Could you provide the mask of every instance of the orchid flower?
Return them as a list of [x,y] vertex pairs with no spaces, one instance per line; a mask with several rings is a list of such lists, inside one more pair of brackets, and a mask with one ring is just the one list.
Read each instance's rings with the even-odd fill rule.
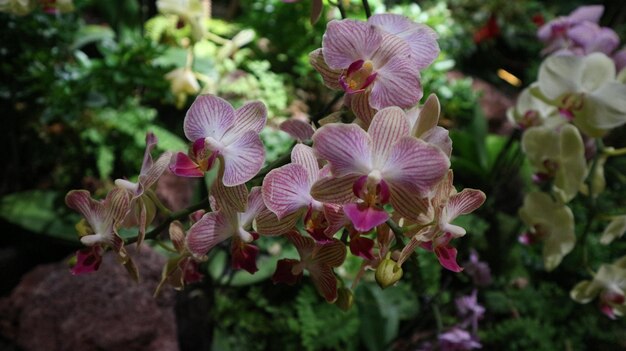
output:
[[301,144],[294,146],[291,155],[292,163],[270,171],[264,179],[262,188],[263,200],[268,209],[274,213],[279,221],[286,219],[279,233],[285,233],[294,227],[296,221],[305,215],[305,226],[308,232],[317,240],[329,240],[344,224],[342,220],[337,221],[337,212],[340,211],[340,206],[332,204],[324,204],[314,199],[311,194],[311,188],[316,181],[322,177],[327,176],[329,172],[327,167],[320,169],[318,161],[312,149],[308,146]]
[[194,95],[200,92],[200,85],[193,71],[189,67],[178,68],[171,71],[165,75],[166,80],[170,81],[170,89],[176,100],[176,107],[180,109],[184,106],[188,95]]
[[518,97],[515,106],[511,107],[507,110],[507,116],[510,122],[524,130],[534,126],[546,125],[552,127],[556,127],[567,122],[565,118],[558,113],[558,109],[554,106],[547,103],[531,94],[531,89],[537,89],[539,83],[533,83],[531,86],[523,90]]
[[574,248],[576,237],[574,233],[574,217],[572,211],[565,205],[552,199],[548,194],[541,192],[532,192],[526,195],[522,208],[519,209],[519,214],[523,221],[530,227],[530,231],[520,237],[520,241],[525,244],[531,244],[540,240],[544,242],[543,251],[543,257],[544,265],[547,271],[551,271],[557,267],[565,256]]
[[474,189],[465,189],[458,194],[453,185],[453,173],[450,169],[446,176],[437,185],[433,192],[431,201],[429,214],[432,213],[432,217],[427,215],[417,221],[418,232],[409,231],[413,236],[409,245],[409,249],[403,250],[399,261],[404,262],[407,255],[412,254],[413,250],[411,246],[417,244],[427,250],[435,253],[440,263],[444,268],[456,272],[463,271],[456,261],[457,249],[450,245],[450,241],[466,234],[466,229],[452,223],[458,216],[468,214],[479,208],[484,203],[486,196],[482,191]]
[[622,215],[618,216],[615,216],[608,225],[603,232],[600,238],[600,243],[604,245],[608,245],[616,239],[622,237],[626,231],[626,215]]
[[80,213],[85,218],[77,226],[81,242],[90,248],[77,252],[77,263],[72,270],[72,274],[80,274],[92,272],[98,269],[105,249],[112,248],[120,257],[122,262],[136,279],[136,268],[123,246],[125,241],[118,235],[117,230],[129,210],[130,204],[130,199],[126,191],[116,188],[109,192],[104,200],[97,201],[91,198],[90,193],[85,190],[72,190],[66,196],[65,201],[68,207]]
[[531,164],[537,171],[537,179],[541,180],[554,178],[554,190],[564,203],[571,201],[576,195],[583,184],[588,172],[584,145],[580,134],[575,126],[567,124],[557,130],[553,130],[547,127],[532,127],[525,132],[522,137],[522,148]]
[[341,265],[345,259],[346,255],[346,249],[344,244],[340,241],[336,239],[330,242],[324,243],[315,242],[313,239],[303,236],[296,232],[291,232],[286,234],[287,239],[295,246],[300,256],[300,260],[290,259],[283,259],[277,262],[277,267],[272,279],[274,283],[283,283],[292,285],[299,281],[303,274],[304,269],[309,271],[312,280],[317,290],[328,302],[334,302],[337,298],[337,281],[334,273],[333,268]]
[[201,0],[158,0],[156,4],[159,12],[168,15],[175,15],[190,25],[191,29],[192,39],[196,42],[200,41],[205,35],[207,31],[204,21],[205,12]]
[[[623,47],[623,48],[613,54],[612,58],[615,64],[616,68],[616,72],[621,76],[622,72],[626,72],[625,67],[626,69],[626,47]],[[622,83],[626,83],[623,80]]]
[[[161,280],[156,289],[154,295],[157,296],[161,288],[166,282],[178,290],[182,289],[185,285],[201,281],[203,277],[199,270],[199,260],[193,257],[186,245],[186,236],[182,224],[178,221],[173,221],[169,227],[169,231],[170,239],[175,249],[179,256],[169,259],[163,269],[162,273]],[[193,222],[195,216],[190,216]]]
[[279,129],[287,133],[293,138],[299,142],[310,141],[315,131],[315,129],[310,122],[297,118],[292,118],[285,121],[280,124]]
[[397,107],[388,107],[376,113],[367,133],[355,124],[331,124],[321,127],[313,137],[313,148],[319,158],[328,160],[332,177],[322,178],[313,185],[312,192],[313,198],[320,202],[342,204],[345,213],[358,231],[366,232],[387,220],[389,216],[382,206],[390,202],[394,209],[404,216],[409,217],[416,216],[425,209],[425,197],[433,186],[444,176],[450,165],[450,161],[440,149],[410,135],[408,120],[404,111]]
[[116,179],[115,184],[118,188],[123,189],[129,194],[131,201],[130,205],[131,209],[124,222],[124,227],[139,225],[139,234],[136,246],[140,246],[144,238],[147,225],[152,222],[156,213],[154,201],[146,192],[154,185],[167,168],[169,164],[172,154],[168,152],[163,154],[154,162],[151,155],[151,151],[155,148],[158,141],[157,137],[152,133],[146,134],[146,147],[140,173],[136,183],[123,179]]
[[572,40],[570,37],[570,31],[583,23],[589,22],[597,24],[602,16],[605,7],[601,5],[592,5],[590,6],[582,6],[573,11],[569,16],[564,16],[558,17],[540,27],[537,33],[538,38],[548,46],[541,53],[546,55],[563,48],[569,48],[572,44]]
[[368,126],[374,111],[391,106],[406,108],[414,106],[421,98],[423,94],[418,70],[427,66],[437,57],[439,50],[436,40],[437,36],[430,28],[414,23],[404,16],[387,14],[373,16],[366,22],[352,20],[330,21],[323,39],[322,48],[314,51],[309,55],[310,61],[314,68],[322,75],[325,85],[332,89],[345,91],[349,95],[348,103],[357,115]]
[[610,130],[626,123],[626,84],[617,81],[614,62],[605,55],[600,53],[594,53],[584,57],[568,56],[550,56],[540,65],[537,89],[533,89],[533,94],[558,107],[561,113],[567,115],[580,130],[592,137],[600,137]]
[[218,97],[210,95],[203,95],[197,97],[185,116],[184,125],[185,136],[193,143],[190,157],[182,153],[178,153],[174,164],[170,166],[172,172],[180,176],[193,177],[200,177],[214,166],[216,160],[219,156],[224,171],[222,181],[225,186],[231,187],[245,183],[257,174],[264,162],[265,152],[259,134],[265,124],[267,112],[265,106],[260,102],[250,102],[236,110],[226,101]]
[[436,350],[445,351],[467,351],[482,348],[482,345],[478,341],[477,337],[471,334],[465,330],[458,327],[453,327],[453,328],[439,335],[438,340],[439,344],[439,348]]
[[473,334],[476,335],[478,330],[478,320],[482,318],[485,312],[485,308],[478,303],[477,298],[477,291],[478,290],[474,289],[471,295],[463,296],[456,298],[455,302],[459,316],[465,320],[461,324],[462,327],[466,327],[471,324]]
[[481,261],[476,250],[472,249],[470,251],[470,260],[465,263],[465,268],[464,272],[472,278],[473,284],[477,286],[482,287],[488,286],[492,282],[492,278],[490,268],[487,262]]
[[253,220],[265,207],[262,197],[260,187],[253,187],[249,195],[245,185],[239,185],[240,190],[245,196],[241,207],[245,208],[245,212],[239,212],[233,207],[225,206],[226,202],[217,198],[212,205],[214,212],[207,213],[189,229],[186,239],[186,246],[195,259],[202,260],[210,249],[228,238],[232,238],[231,249],[233,269],[238,269],[242,268],[252,274],[258,270],[256,266],[256,259],[259,249],[250,243],[259,236],[252,229]]
[[612,264],[605,264],[601,265],[597,273],[593,275],[593,281],[586,280],[579,283],[571,290],[570,295],[572,299],[580,303],[587,303],[600,294],[600,306],[601,312],[611,319],[615,319],[619,316],[626,314],[626,258],[623,257]]

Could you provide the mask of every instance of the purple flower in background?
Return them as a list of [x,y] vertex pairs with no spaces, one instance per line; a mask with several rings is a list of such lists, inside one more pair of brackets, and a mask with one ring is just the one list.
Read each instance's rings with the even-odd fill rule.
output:
[[481,287],[486,286],[490,284],[492,279],[490,269],[487,263],[479,260],[478,254],[473,248],[470,252],[470,261],[465,264],[465,273],[469,275],[472,279],[474,285]]
[[615,50],[619,44],[619,39],[616,33],[610,28],[602,27],[598,25],[599,20],[603,13],[604,9],[603,5],[580,6],[568,16],[564,16],[558,17],[540,27],[537,34],[539,39],[547,45],[542,51],[542,55],[546,55],[554,53],[561,55],[585,55],[594,52],[602,52],[608,55]]
[[616,68],[616,72],[620,73],[622,69],[626,68],[626,47],[623,47],[622,49],[613,54],[612,58],[615,64]]
[[482,348],[482,345],[478,342],[476,337],[471,335],[470,333],[458,327],[455,327],[444,333],[439,336],[439,350],[444,351],[464,351]]
[[471,295],[463,296],[456,299],[455,302],[459,316],[464,320],[460,323],[462,327],[472,326],[472,333],[476,335],[478,328],[478,320],[484,316],[485,308],[477,303],[477,291],[478,290],[474,289]]

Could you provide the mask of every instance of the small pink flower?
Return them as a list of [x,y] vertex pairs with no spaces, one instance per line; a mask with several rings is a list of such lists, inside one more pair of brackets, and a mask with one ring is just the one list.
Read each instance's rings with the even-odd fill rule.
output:
[[327,243],[319,243],[308,237],[303,236],[296,232],[290,232],[285,235],[298,251],[301,260],[289,259],[283,259],[278,261],[276,271],[272,278],[274,283],[283,283],[292,285],[299,281],[305,269],[309,271],[312,280],[317,290],[328,302],[334,302],[337,298],[337,281],[332,268],[340,266],[344,262],[346,255],[346,249],[344,244],[337,239]]
[[184,125],[185,136],[194,143],[189,156],[182,153],[178,153],[174,164],[170,166],[171,171],[179,176],[192,177],[199,177],[212,168],[217,158],[223,161],[223,174],[222,181],[224,185],[230,187],[242,184],[248,181],[258,173],[264,163],[265,153],[259,134],[266,121],[266,107],[260,102],[250,102],[236,110],[226,101],[218,97],[210,95],[203,95],[197,97],[185,116]]

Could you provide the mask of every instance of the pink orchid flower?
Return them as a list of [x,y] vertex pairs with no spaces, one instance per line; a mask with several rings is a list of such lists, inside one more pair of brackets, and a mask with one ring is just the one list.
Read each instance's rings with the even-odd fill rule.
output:
[[310,61],[314,68],[322,75],[325,85],[332,89],[345,91],[349,98],[346,102],[363,121],[368,125],[374,111],[391,106],[406,108],[414,106],[421,98],[423,94],[421,86],[419,70],[430,64],[438,55],[439,51],[436,33],[426,26],[414,23],[404,16],[389,14],[372,16],[367,22],[353,20],[329,21],[323,40],[322,48],[314,51],[309,55]]
[[152,133],[146,134],[146,147],[140,172],[137,183],[131,182],[125,179],[116,179],[114,184],[118,187],[127,191],[131,199],[130,206],[131,210],[128,214],[123,224],[124,227],[128,227],[139,226],[139,234],[136,246],[140,246],[145,235],[146,228],[152,221],[156,214],[155,206],[153,201],[146,193],[158,180],[163,173],[168,167],[172,154],[168,152],[162,154],[154,163],[151,153],[158,141],[157,137]]
[[80,274],[92,272],[98,269],[105,249],[110,247],[121,257],[124,264],[128,264],[127,268],[134,267],[123,246],[125,241],[118,235],[117,230],[129,210],[130,204],[130,199],[126,191],[117,188],[110,191],[104,200],[97,201],[91,198],[90,193],[85,190],[72,190],[66,196],[65,201],[68,207],[80,213],[86,222],[80,222],[78,226],[81,242],[89,248],[77,252],[77,263],[72,270],[72,274]]
[[[245,194],[245,202],[239,206],[245,208],[244,212],[238,212],[235,208],[224,204],[229,203],[218,197],[212,205],[214,211],[206,214],[189,229],[186,239],[186,245],[190,253],[197,259],[202,260],[209,250],[226,239],[232,238],[231,250],[232,258],[232,265],[234,269],[244,269],[252,274],[258,270],[256,266],[256,259],[259,249],[250,243],[259,237],[252,229],[253,220],[265,207],[262,197],[260,187],[254,187],[249,194],[244,185],[240,185],[241,192]],[[236,199],[229,199],[230,202]]]
[[263,199],[267,208],[275,214],[279,221],[284,223],[279,233],[285,233],[293,228],[298,220],[304,216],[306,229],[315,239],[323,241],[328,240],[344,225],[343,218],[336,220],[342,207],[332,204],[325,204],[314,199],[311,194],[311,188],[316,181],[322,177],[327,176],[329,172],[328,167],[320,169],[318,161],[311,147],[300,144],[294,147],[291,154],[292,163],[270,171],[264,179],[262,189]]
[[317,290],[328,302],[334,302],[337,298],[337,281],[332,268],[340,266],[344,262],[346,255],[346,249],[344,244],[340,241],[336,239],[327,243],[319,243],[308,237],[303,236],[293,231],[285,235],[296,248],[300,256],[300,260],[290,259],[283,259],[277,262],[277,267],[272,279],[275,284],[280,282],[285,284],[292,285],[299,281],[303,274],[304,269],[309,271],[312,280]]
[[344,204],[344,212],[358,231],[366,232],[387,220],[389,216],[382,206],[388,203],[393,205],[394,210],[406,217],[425,210],[425,198],[431,189],[446,173],[450,165],[448,157],[438,148],[410,135],[408,120],[404,111],[397,107],[389,107],[378,112],[374,117],[368,132],[353,124],[328,124],[319,129],[313,137],[314,144],[313,148],[319,158],[328,160],[332,177],[322,178],[315,183],[312,190],[313,197],[318,201],[331,203]]
[[197,97],[185,116],[184,125],[185,136],[193,143],[189,156],[183,153],[178,153],[174,164],[170,166],[171,171],[179,176],[192,177],[200,177],[213,167],[217,158],[221,159],[224,170],[222,180],[224,185],[230,187],[245,183],[257,174],[264,162],[265,152],[259,134],[265,124],[267,112],[265,106],[260,102],[250,102],[236,110],[226,101],[218,97],[210,95],[203,95]]

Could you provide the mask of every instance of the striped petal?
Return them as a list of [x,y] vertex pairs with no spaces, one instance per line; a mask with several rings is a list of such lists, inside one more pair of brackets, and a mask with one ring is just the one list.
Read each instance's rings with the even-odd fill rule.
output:
[[300,234],[296,231],[292,231],[285,234],[287,238],[296,248],[300,256],[303,260],[310,257],[316,244],[314,240],[309,237],[304,236]]
[[222,212],[212,212],[205,215],[189,229],[186,239],[187,247],[190,253],[197,259],[203,259],[210,249],[233,235],[231,226],[226,215]]
[[447,215],[450,222],[460,215],[466,215],[476,210],[485,202],[486,196],[482,191],[474,189],[465,189],[462,191],[454,195],[450,198],[446,207]]
[[291,156],[292,163],[300,165],[305,169],[309,179],[310,184],[313,184],[318,179],[320,171],[319,163],[312,148],[306,145],[299,144],[294,147],[292,151]]
[[342,204],[355,202],[359,199],[353,194],[353,185],[359,177],[359,175],[351,175],[353,176],[348,176],[336,178],[332,177],[326,177],[319,180],[315,183],[311,189],[311,194],[313,198],[323,203]]
[[390,201],[395,211],[403,217],[416,221],[429,223],[432,219],[432,213],[429,212],[429,204],[427,198],[421,195],[419,191],[414,187],[405,188],[407,187],[390,185]]
[[106,212],[105,221],[110,219],[112,223],[116,224],[122,221],[127,214],[130,208],[130,204],[131,200],[127,192],[123,189],[117,188],[113,188],[107,195],[105,199],[103,204]]
[[371,149],[371,139],[364,130],[357,126],[352,124],[330,124],[322,127],[317,131],[313,137],[313,148],[318,158],[329,161],[331,171],[334,177],[339,177],[356,174],[368,174],[371,167],[372,152]]
[[144,158],[143,160],[140,174],[146,173],[152,166],[153,160],[151,154],[152,150],[155,148],[158,141],[157,137],[151,132],[146,133],[146,148],[144,154]]
[[229,187],[224,186],[222,182],[220,182],[218,177],[211,186],[211,193],[213,200],[210,207],[215,211],[220,211],[232,213],[243,212],[245,211],[248,205],[247,203],[248,199],[248,191],[245,184]]
[[311,124],[302,120],[294,118],[287,120],[280,124],[279,129],[285,132],[295,139],[300,142],[311,140],[312,137],[315,131]]
[[235,111],[231,105],[226,101],[218,97],[211,95],[199,95],[186,113],[183,126],[185,135],[190,141],[194,141],[208,137],[212,137],[216,140],[220,140],[226,131],[234,125],[235,119]]
[[332,267],[337,267],[341,265],[344,261],[346,257],[346,246],[340,241],[336,239],[328,243],[322,244],[318,243],[321,247],[313,258],[313,260],[321,264],[326,265]]
[[323,265],[315,265],[308,268],[311,275],[311,278],[318,293],[324,297],[328,302],[334,302],[337,298],[337,280],[333,271],[329,266]]
[[223,182],[225,186],[233,186],[245,183],[254,177],[258,173],[262,166],[265,159],[265,152],[262,141],[259,136],[255,131],[249,130],[233,143],[229,145],[223,150],[224,168],[224,173]]
[[378,14],[369,18],[368,23],[374,24],[388,33],[397,36],[405,41],[411,49],[412,56],[416,58],[417,62],[416,69],[423,69],[434,61],[439,54],[439,47],[437,42],[438,34],[432,29],[425,25],[415,23],[405,16],[394,14]]
[[85,218],[92,228],[96,227],[97,223],[101,223],[104,219],[105,215],[105,209],[102,203],[91,198],[89,191],[85,190],[73,190],[68,192],[65,198],[65,202],[68,207],[80,213]]
[[371,91],[370,102],[370,106],[379,110],[386,107],[393,106],[397,106],[401,108],[409,108],[417,104],[423,95],[420,79],[420,74],[415,68],[415,62],[410,57],[394,56],[383,66],[377,69],[377,76]]
[[252,224],[254,219],[266,208],[265,204],[263,200],[261,188],[260,186],[254,186],[250,191],[248,198],[248,205],[246,210],[242,214],[240,218],[240,225],[245,228],[249,228]]
[[409,127],[408,120],[404,111],[397,107],[388,107],[377,112],[373,119],[367,133],[372,137],[375,161],[375,167],[377,167],[376,161],[383,162],[387,157],[393,145],[402,138],[409,135]]
[[370,102],[370,91],[365,91],[363,92],[349,95],[350,97],[350,107],[358,119],[363,122],[364,127],[368,128],[376,112],[376,110],[371,107]]
[[275,213],[279,220],[290,214],[295,212],[304,207],[308,207],[312,200],[310,193],[311,184],[306,169],[301,165],[292,163],[270,171],[266,176],[263,182],[263,198],[268,209]]
[[428,144],[421,140],[410,137],[404,137],[393,145],[386,163],[382,172],[384,180],[391,186],[407,188],[416,187],[420,194],[425,194],[429,191],[431,187],[438,183],[447,172],[450,166],[450,162],[448,158],[438,147]]
[[255,230],[260,234],[266,236],[275,236],[284,234],[295,229],[295,226],[306,210],[305,208],[290,214],[280,220],[276,216],[273,212],[266,208],[259,213],[255,220]]
[[168,167],[171,161],[172,157],[172,153],[168,152],[164,152],[153,164],[151,161],[151,167],[144,171],[142,168],[142,172],[139,176],[139,180],[138,182],[140,186],[138,188],[141,192],[134,195],[139,196],[147,189],[157,182],[157,181]]
[[420,138],[421,139],[430,144],[434,145],[438,147],[449,157],[451,156],[452,148],[452,141],[449,135],[449,131],[442,127],[437,126],[423,134]]
[[267,117],[267,110],[265,106],[262,102],[256,101],[254,102],[250,102],[244,105],[235,111],[235,119],[233,125],[233,127],[226,131],[222,139],[222,142],[227,145],[232,143],[242,136],[247,131],[251,130],[259,134],[265,125]]
[[321,48],[309,53],[309,61],[312,66],[319,72],[322,77],[324,85],[331,89],[336,90],[341,90],[342,88],[339,82],[340,77],[343,69],[332,69],[329,67],[324,59],[323,52]]
[[326,31],[323,37],[323,50],[324,58],[329,67],[333,69],[345,69],[357,60],[370,58],[374,52],[378,49],[382,42],[382,35],[375,27],[363,22],[354,20],[333,20],[328,23]]
[[343,211],[343,206],[334,204],[324,203],[323,209],[324,215],[328,225],[324,232],[325,235],[330,238],[340,230],[342,229],[347,222],[347,219]]

